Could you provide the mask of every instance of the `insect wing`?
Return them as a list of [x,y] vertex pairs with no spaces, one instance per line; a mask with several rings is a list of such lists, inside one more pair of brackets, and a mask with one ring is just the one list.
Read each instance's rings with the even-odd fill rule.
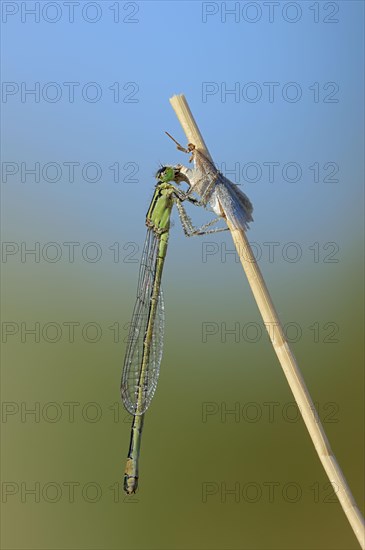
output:
[[224,176],[220,174],[215,187],[217,197],[226,218],[231,222],[235,229],[241,229],[248,230],[248,223],[253,221],[252,215],[253,207],[249,199],[240,189],[237,185],[233,183]]
[[[164,303],[161,286],[158,296],[150,349],[145,351],[144,346],[145,336],[150,314],[151,300],[155,276],[157,253],[158,255],[159,240],[152,230],[148,230],[141,260],[136,301],[129,330],[128,341],[121,381],[121,396],[125,407],[130,414],[143,414],[149,406],[152,400],[157,384],[162,356],[164,327]],[[140,392],[139,384],[144,353],[148,352],[148,357],[140,404],[138,398]]]
[[252,215],[253,207],[247,196],[242,192],[238,186],[225,177],[205,155],[200,150],[194,150],[194,161],[196,173],[195,179],[197,183],[194,188],[199,194],[205,196],[205,201],[209,202],[217,214],[222,211],[236,229],[248,229],[248,223],[253,221]]

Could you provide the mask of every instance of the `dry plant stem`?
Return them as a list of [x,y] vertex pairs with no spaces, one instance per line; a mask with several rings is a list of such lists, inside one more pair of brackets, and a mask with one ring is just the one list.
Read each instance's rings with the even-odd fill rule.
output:
[[[350,524],[363,550],[365,546],[364,535],[364,521],[348,486],[345,478],[333,453],[298,366],[286,339],[279,319],[262,275],[244,231],[234,229],[226,220],[246,275],[271,341],[309,433],[319,457]],[[185,133],[188,142],[193,144],[211,159],[203,138],[194,119],[184,95],[171,97],[170,102]]]

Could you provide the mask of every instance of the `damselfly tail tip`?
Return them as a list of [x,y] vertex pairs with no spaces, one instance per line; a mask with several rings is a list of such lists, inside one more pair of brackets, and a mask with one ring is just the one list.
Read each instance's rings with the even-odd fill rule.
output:
[[136,493],[138,486],[138,477],[132,476],[127,475],[129,474],[125,474],[124,479],[124,489],[125,493],[129,495],[134,494]]

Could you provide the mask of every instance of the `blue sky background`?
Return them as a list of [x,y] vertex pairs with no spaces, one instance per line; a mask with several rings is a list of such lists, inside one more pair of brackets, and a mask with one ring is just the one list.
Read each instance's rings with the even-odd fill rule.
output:
[[[43,210],[43,215],[52,215],[54,230],[62,227],[66,210],[70,221],[94,231],[96,217],[104,223],[98,224],[98,235],[118,228],[109,226],[121,216],[130,225],[136,216],[143,217],[150,195],[151,176],[159,162],[186,161],[165,137],[163,131],[168,129],[184,142],[184,138],[167,99],[175,93],[185,92],[217,163],[225,162],[228,167],[236,162],[242,167],[248,162],[258,162],[264,170],[261,181],[245,185],[255,207],[256,232],[266,231],[267,224],[281,238],[288,227],[299,226],[304,236],[311,237],[329,227],[334,240],[344,232],[360,230],[352,225],[360,218],[361,188],[363,139],[362,134],[362,2],[344,3],[336,15],[319,3],[319,18],[339,19],[338,23],[314,23],[315,12],[306,1],[298,5],[302,13],[298,23],[287,23],[282,16],[286,3],[276,8],[273,23],[269,22],[268,8],[261,7],[261,19],[256,23],[246,23],[241,10],[238,24],[231,15],[222,23],[223,6],[212,3],[219,12],[202,23],[203,12],[209,9],[198,2],[143,2],[126,8],[126,3],[120,2],[120,17],[134,18],[138,23],[113,23],[112,3],[98,3],[100,20],[93,24],[82,19],[81,7],[75,9],[75,22],[70,25],[66,8],[60,3],[61,20],[53,24],[45,22],[40,9],[40,23],[32,23],[32,16],[23,14],[27,22],[19,22],[22,11],[9,17],[3,28],[3,80],[13,82],[40,83],[41,90],[47,82],[57,82],[63,92],[60,101],[34,103],[31,95],[21,104],[19,94],[9,96],[3,110],[3,123],[9,134],[3,150],[4,158],[60,162],[69,160],[98,162],[104,169],[102,181],[92,184],[53,185],[25,186],[31,195],[25,203],[29,212],[51,192],[57,205],[56,211]],[[304,171],[299,183],[289,183],[278,177],[275,185],[269,185],[262,162],[298,162]],[[109,167],[114,161],[139,163],[138,185],[112,185]],[[224,84],[228,90],[238,83],[241,90],[247,82],[255,82],[262,92],[262,99],[252,104],[241,98],[237,104],[231,94],[223,104],[220,93]],[[315,163],[337,162],[339,169],[340,185],[327,183],[313,184],[313,172],[307,168]],[[113,92],[107,89],[115,82],[135,82],[137,103],[113,103]],[[87,82],[98,82],[103,96],[96,104],[85,101],[79,91]],[[295,81],[302,88],[302,99],[295,103],[284,101],[281,94],[284,84]],[[203,82],[216,82],[219,92],[202,103]],[[329,82],[335,82],[339,90],[334,96],[338,103],[323,103],[323,99],[334,88],[322,89]],[[62,82],[79,82],[72,105],[67,98],[67,89]],[[268,88],[263,82],[278,82],[273,103],[268,100]],[[314,91],[309,89],[316,81],[321,89],[319,103],[314,103]],[[16,184],[7,189],[12,199],[20,192]],[[49,7],[45,13],[48,18],[55,18],[56,11]],[[120,92],[123,99],[133,90],[133,86]],[[257,8],[252,8],[245,17],[254,18]],[[286,17],[294,18],[297,11],[285,11]],[[86,13],[91,18],[97,13],[90,7]],[[353,214],[343,223],[349,210]],[[79,200],[86,206],[79,210]]]

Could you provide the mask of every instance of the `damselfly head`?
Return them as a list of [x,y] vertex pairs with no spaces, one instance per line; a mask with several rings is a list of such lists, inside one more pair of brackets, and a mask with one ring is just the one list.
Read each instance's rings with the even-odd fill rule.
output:
[[175,181],[175,178],[177,174],[178,170],[171,166],[161,166],[156,173],[155,177],[161,182],[166,183],[170,182],[171,181]]
[[161,180],[163,174],[166,169],[166,167],[161,164],[159,169],[156,171],[155,176],[156,179]]

